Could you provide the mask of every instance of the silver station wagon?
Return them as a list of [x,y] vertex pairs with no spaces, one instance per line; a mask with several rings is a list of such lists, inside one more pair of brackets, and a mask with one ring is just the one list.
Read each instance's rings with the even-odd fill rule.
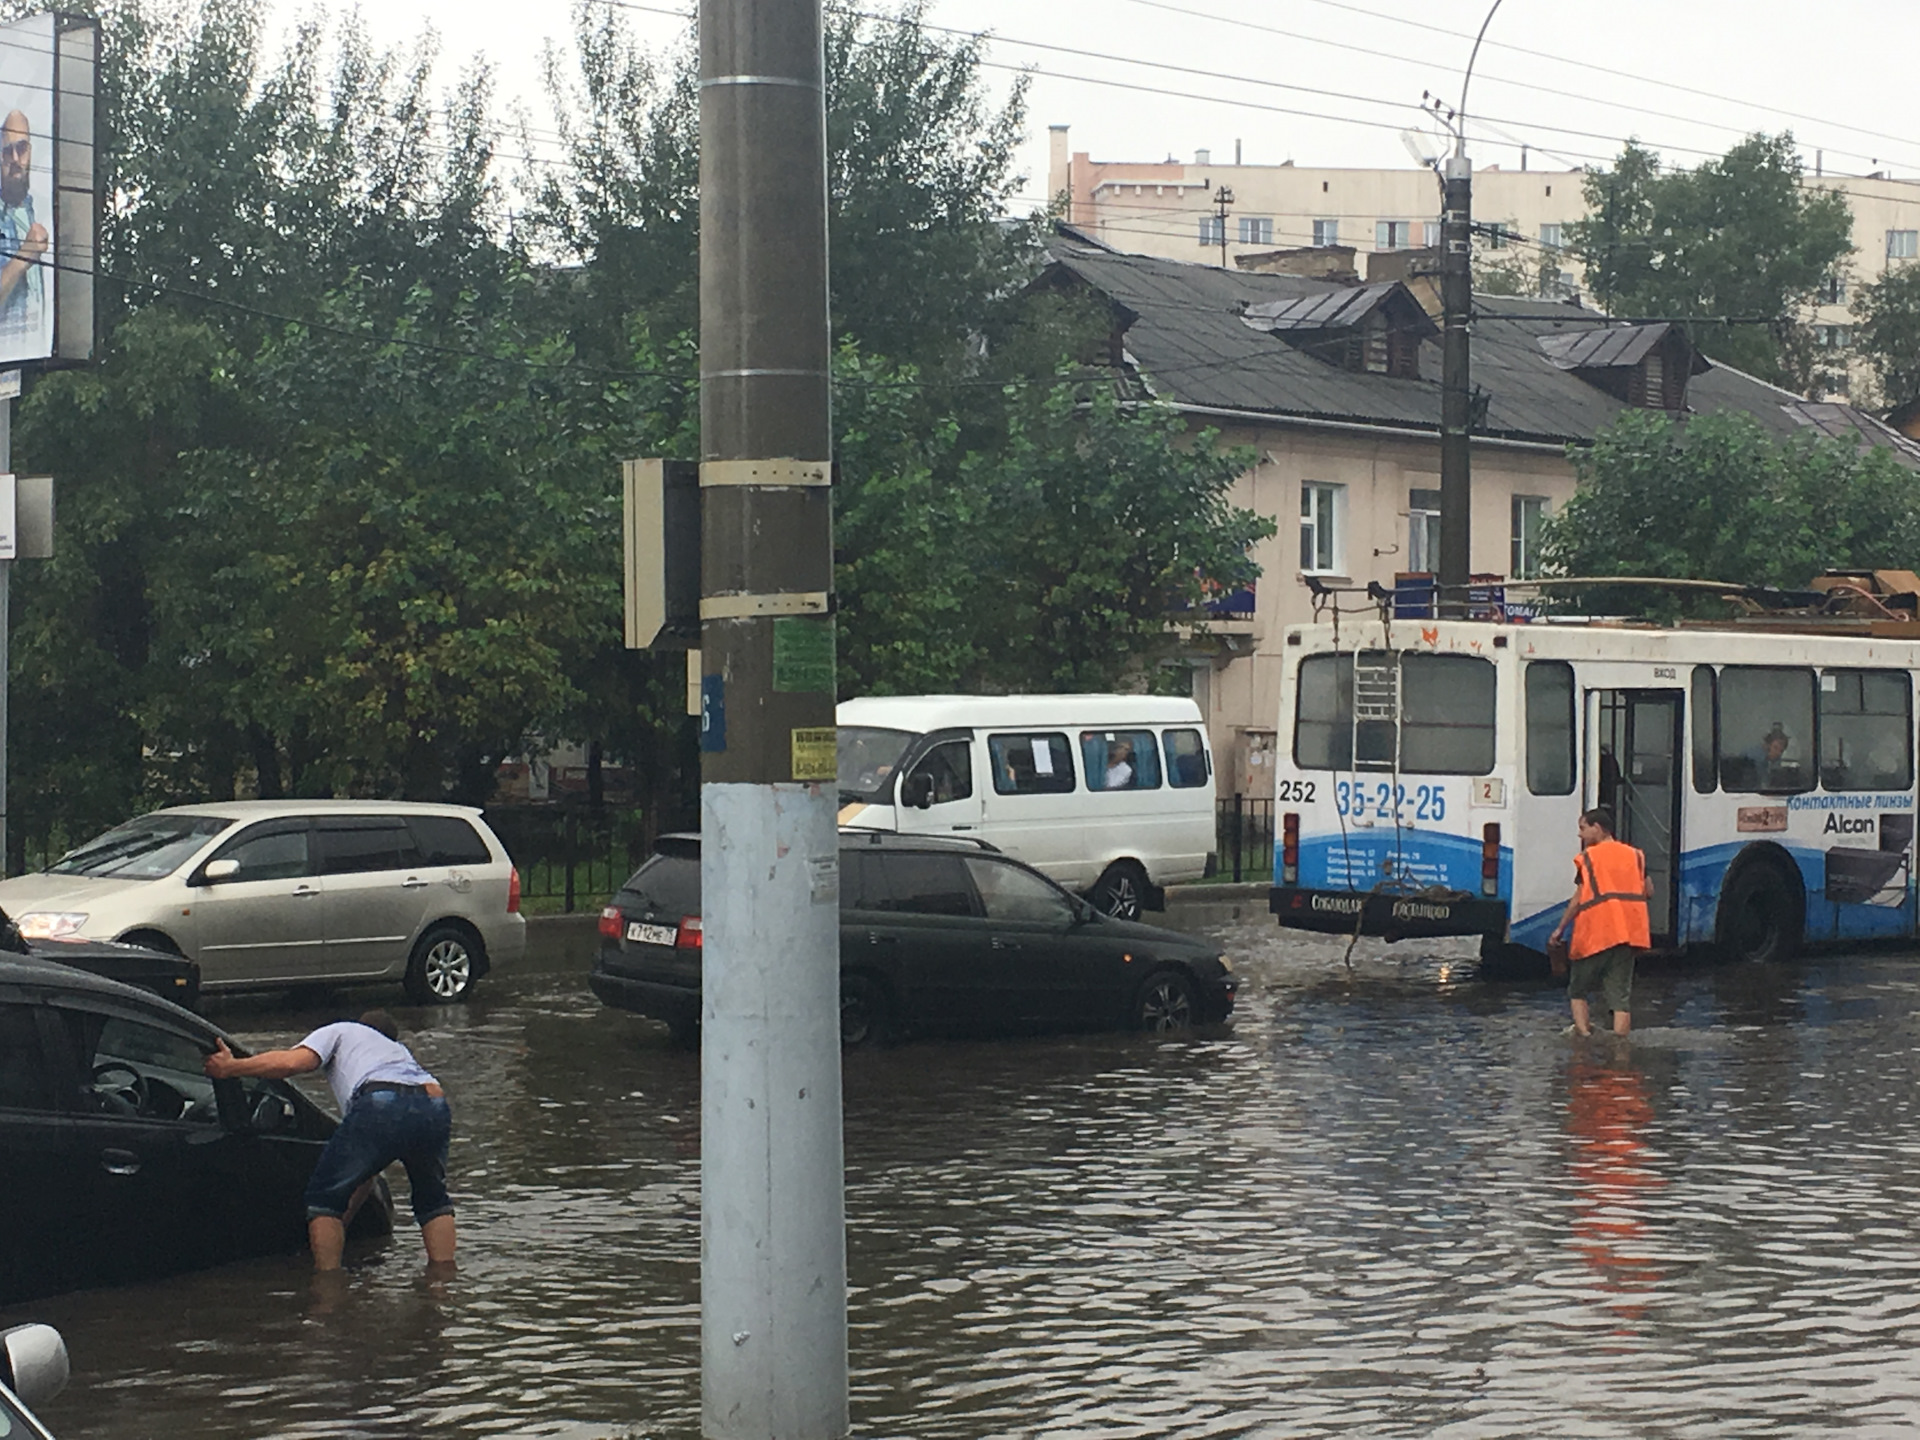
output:
[[416,1004],[463,1000],[493,963],[518,961],[526,946],[518,872],[476,808],[403,802],[297,800],[212,803],[169,808],[128,821],[70,852],[45,871],[0,881],[0,905],[28,938],[120,940],[172,951],[200,963],[202,991],[399,980]]

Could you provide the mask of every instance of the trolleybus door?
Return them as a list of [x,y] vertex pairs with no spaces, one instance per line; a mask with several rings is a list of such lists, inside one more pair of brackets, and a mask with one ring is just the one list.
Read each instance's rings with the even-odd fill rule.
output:
[[1584,791],[1587,806],[1606,805],[1615,812],[1618,838],[1643,851],[1653,892],[1650,902],[1650,926],[1655,946],[1671,945],[1677,937],[1677,859],[1681,852],[1680,830],[1683,692],[1676,690],[1587,690],[1587,717]]

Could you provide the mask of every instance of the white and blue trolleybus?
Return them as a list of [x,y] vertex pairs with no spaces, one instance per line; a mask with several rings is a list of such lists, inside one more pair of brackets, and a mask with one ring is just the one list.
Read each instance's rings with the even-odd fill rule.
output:
[[1271,908],[1284,927],[1391,938],[1473,934],[1504,956],[1543,949],[1572,892],[1578,814],[1603,803],[1616,813],[1619,837],[1645,852],[1652,886],[1651,927],[1656,948],[1710,942],[1749,959],[1783,959],[1807,942],[1915,935],[1915,672],[1920,663],[1920,623],[1709,623],[1675,628],[1628,623],[1533,623],[1369,618],[1288,630],[1276,749],[1276,846]]

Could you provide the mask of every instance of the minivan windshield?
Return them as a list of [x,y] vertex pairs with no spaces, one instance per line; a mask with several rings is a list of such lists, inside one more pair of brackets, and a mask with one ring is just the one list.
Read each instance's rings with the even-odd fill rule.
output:
[[185,863],[212,837],[224,831],[233,821],[218,816],[153,814],[123,824],[74,849],[50,866],[47,873],[137,880],[154,879],[168,875]]
[[842,800],[875,803],[891,803],[891,789],[902,758],[908,747],[917,737],[913,732],[870,727],[840,726],[838,732],[838,786]]

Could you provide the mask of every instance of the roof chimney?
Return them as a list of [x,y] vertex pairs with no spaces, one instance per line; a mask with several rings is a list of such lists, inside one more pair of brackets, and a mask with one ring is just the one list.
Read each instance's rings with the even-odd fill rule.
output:
[[1210,164],[1210,149],[1197,149],[1195,152],[1195,165],[1204,167]]

